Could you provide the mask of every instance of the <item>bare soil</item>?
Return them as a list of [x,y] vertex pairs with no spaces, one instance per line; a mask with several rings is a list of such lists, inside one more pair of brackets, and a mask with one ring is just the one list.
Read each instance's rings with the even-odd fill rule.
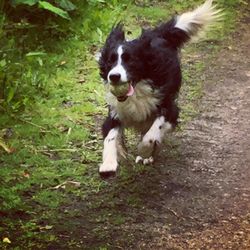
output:
[[[155,212],[154,218],[144,230],[154,232],[156,236],[147,240],[143,239],[137,245],[137,249],[225,249],[242,250],[250,249],[250,45],[250,31],[249,20],[244,20],[241,25],[241,29],[235,33],[232,40],[226,42],[225,46],[205,71],[206,81],[203,97],[199,103],[200,115],[186,125],[183,132],[179,132],[174,135],[177,139],[177,153],[179,160],[162,157],[160,165],[164,165],[169,173],[169,177],[161,180],[158,196],[162,198],[157,200],[159,209]],[[164,153],[168,155],[168,147]]]

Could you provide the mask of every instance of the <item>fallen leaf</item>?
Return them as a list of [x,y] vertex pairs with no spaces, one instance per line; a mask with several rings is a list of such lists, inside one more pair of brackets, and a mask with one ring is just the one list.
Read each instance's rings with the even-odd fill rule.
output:
[[68,62],[65,61],[62,61],[56,66],[59,67],[64,65]]
[[43,227],[42,226],[38,228],[41,230],[49,230],[53,228],[53,226],[51,225],[47,225]]
[[24,175],[22,176],[29,179],[30,178],[30,174],[26,171],[25,172],[24,171],[22,175]]
[[8,147],[6,143],[0,138],[0,147],[1,147],[8,153],[13,153],[14,152],[14,148],[12,148]]
[[54,187],[51,188],[53,189],[57,189],[61,188],[63,189],[68,188],[66,189],[71,188],[76,188],[80,187],[81,183],[80,185],[80,182],[72,181],[66,181]]
[[71,133],[72,129],[71,126],[68,130],[67,135],[68,137]]
[[10,244],[11,242],[8,237],[4,237],[3,239],[3,243],[7,243]]
[[240,0],[240,3],[244,3],[242,4],[248,5],[248,2],[243,0]]

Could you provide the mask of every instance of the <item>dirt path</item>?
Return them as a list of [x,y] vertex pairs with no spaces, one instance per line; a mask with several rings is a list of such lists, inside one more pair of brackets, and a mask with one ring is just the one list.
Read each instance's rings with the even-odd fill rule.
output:
[[[177,132],[178,142],[178,154],[182,157],[176,164],[173,159],[167,159],[166,167],[175,164],[175,170],[170,168],[168,177],[159,184],[162,188],[158,194],[161,198],[157,201],[160,209],[154,213],[156,218],[146,229],[155,233],[155,237],[148,240],[143,239],[137,246],[141,249],[229,249],[237,250],[250,249],[250,29],[249,24],[244,23],[241,30],[234,35],[234,41],[228,41],[226,46],[206,71],[206,83],[203,97],[200,104],[201,114],[189,123],[181,134]],[[164,214],[169,218],[165,219]]]

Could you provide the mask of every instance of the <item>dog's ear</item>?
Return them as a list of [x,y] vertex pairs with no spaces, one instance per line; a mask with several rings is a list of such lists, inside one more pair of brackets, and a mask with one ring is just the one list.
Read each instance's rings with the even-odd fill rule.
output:
[[122,42],[125,40],[125,36],[123,28],[123,25],[120,23],[118,24],[114,27],[113,28],[106,41],[106,45],[115,43]]

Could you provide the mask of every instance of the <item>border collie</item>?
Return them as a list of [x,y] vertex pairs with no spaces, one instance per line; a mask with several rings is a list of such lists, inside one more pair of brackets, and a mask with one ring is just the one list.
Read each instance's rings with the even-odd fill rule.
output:
[[138,146],[138,155],[135,160],[135,163],[152,164],[166,133],[172,130],[176,127],[179,114],[179,110],[176,101],[181,84],[181,71],[178,53],[183,44],[189,40],[200,31],[210,25],[220,17],[220,10],[216,10],[212,4],[212,0],[207,0],[204,4],[193,11],[174,17],[169,21],[160,25],[154,29],[144,30],[139,38],[129,41],[125,39],[123,28],[121,24],[116,25],[109,35],[103,48],[102,48],[99,60],[100,74],[105,83],[107,90],[108,116],[105,121],[102,128],[104,138],[103,161],[99,168],[100,176],[106,178],[115,175],[118,167],[118,162],[121,156],[125,156],[123,137],[124,128],[130,127],[134,128],[140,132],[142,136],[141,141]]

